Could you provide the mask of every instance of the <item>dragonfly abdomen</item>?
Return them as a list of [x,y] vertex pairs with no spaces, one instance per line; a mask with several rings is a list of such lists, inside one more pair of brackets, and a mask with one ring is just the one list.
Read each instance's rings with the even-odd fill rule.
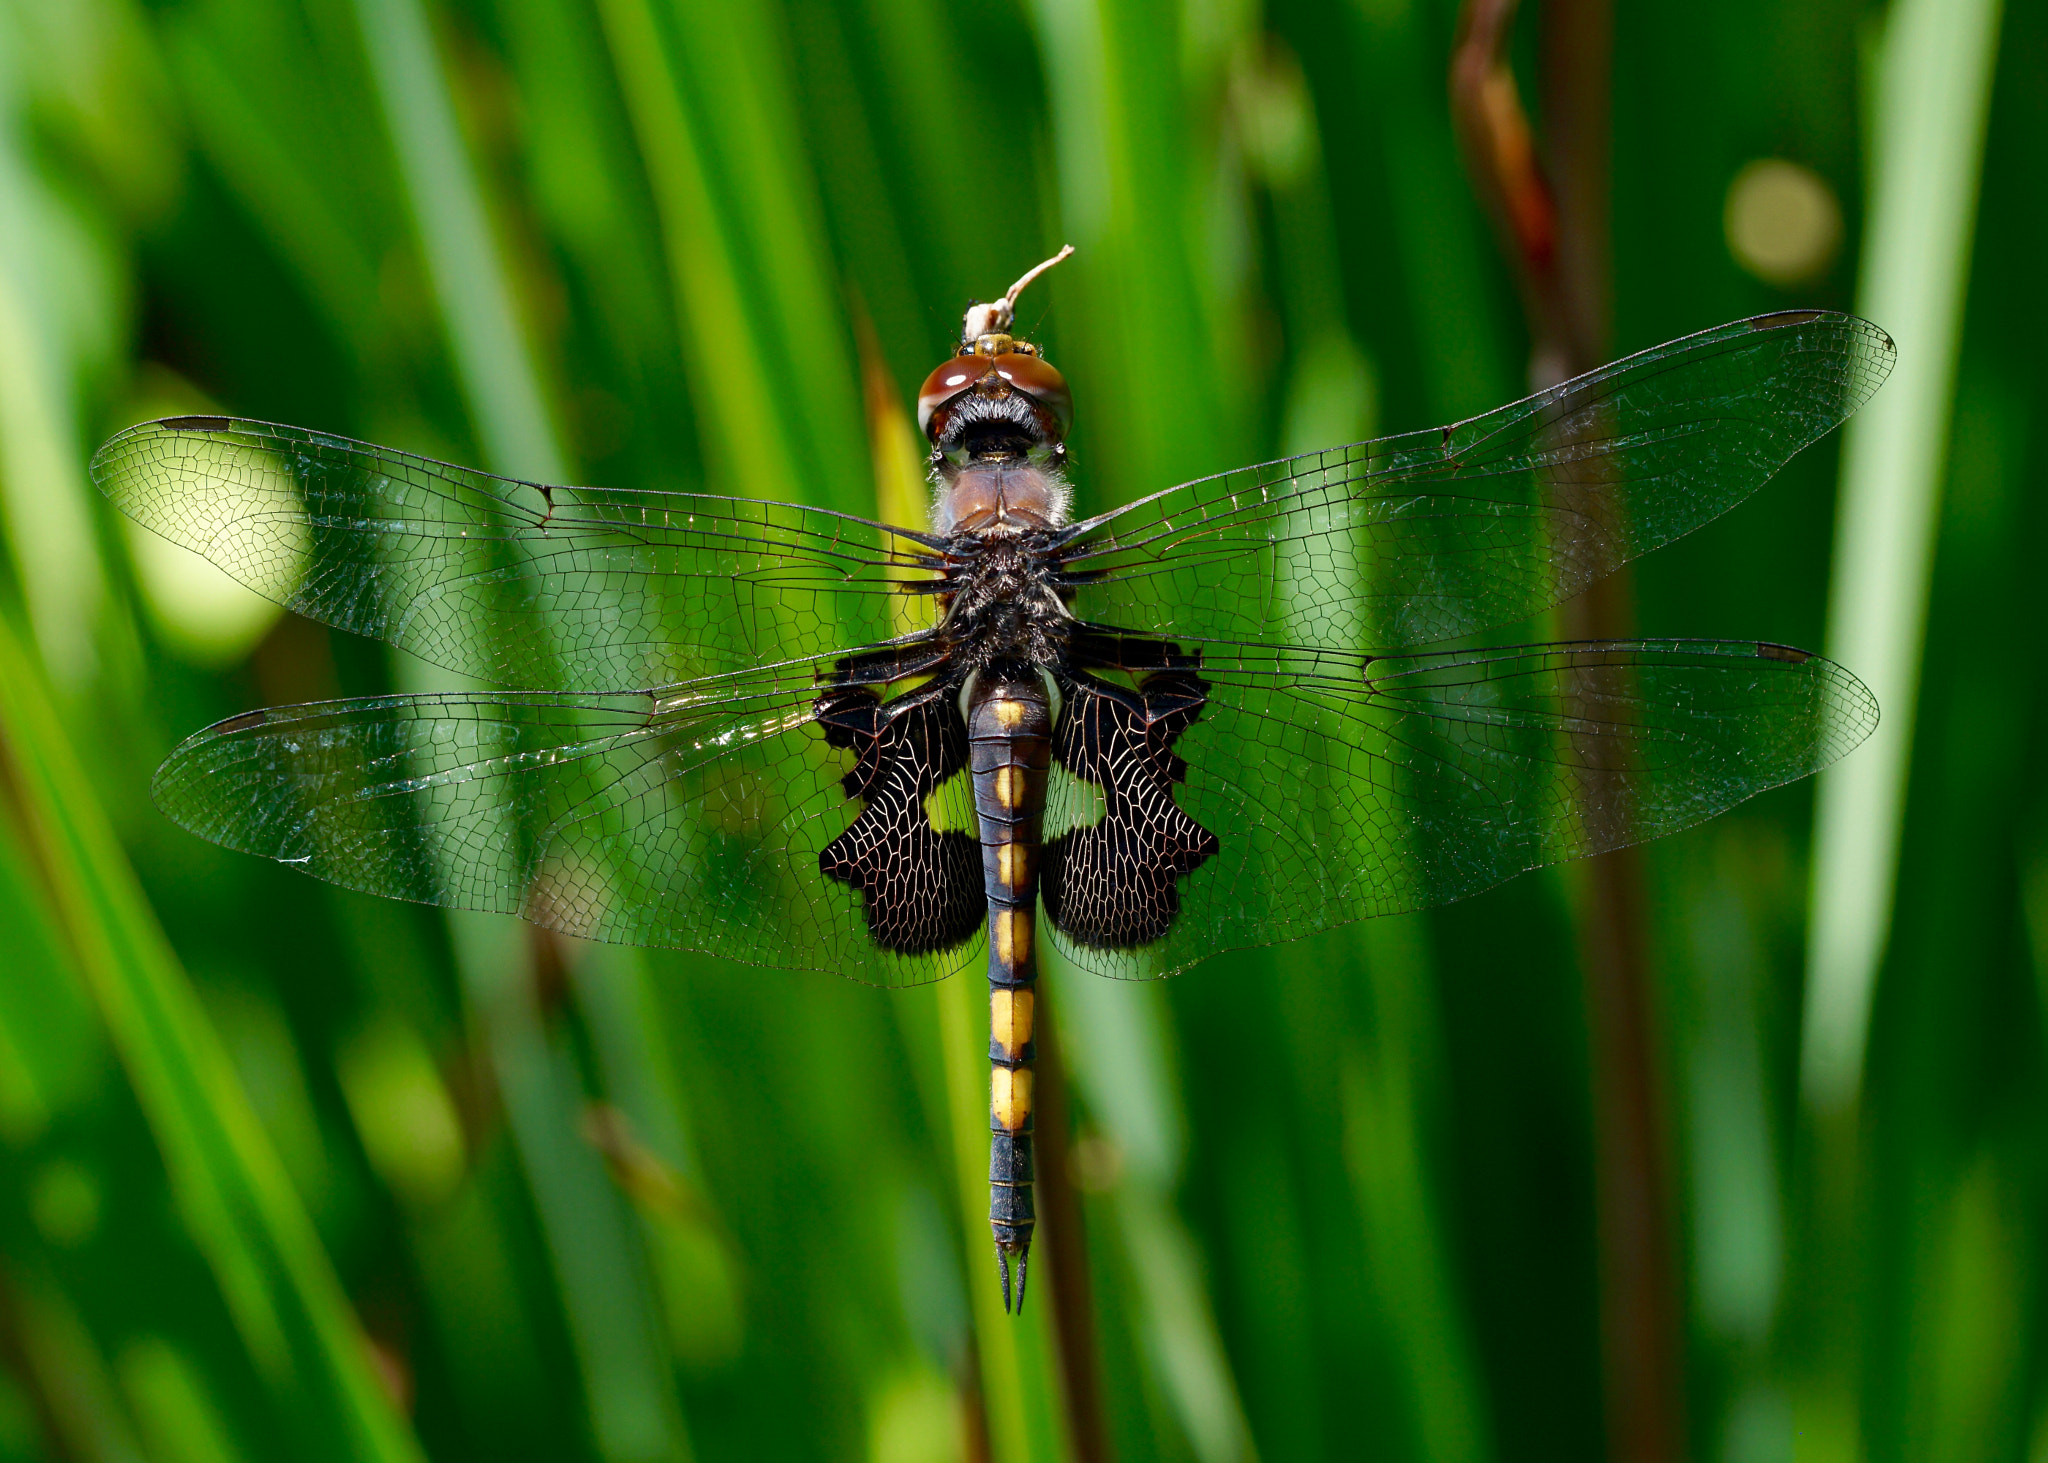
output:
[[975,679],[967,710],[969,757],[982,853],[988,922],[991,1031],[991,1223],[1007,1309],[1013,1260],[1017,1273],[1016,1302],[1021,1307],[1028,1253],[1034,1227],[1032,1128],[1036,965],[1035,918],[1046,784],[1051,752],[1051,705],[1045,683],[1032,671],[996,668]]

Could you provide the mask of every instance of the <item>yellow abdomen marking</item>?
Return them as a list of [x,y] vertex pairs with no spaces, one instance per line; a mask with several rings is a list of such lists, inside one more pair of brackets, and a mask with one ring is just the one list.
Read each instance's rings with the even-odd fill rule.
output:
[[1028,845],[1020,843],[1007,843],[999,846],[997,860],[998,879],[1005,890],[1015,893],[1024,891],[1031,874],[1034,850]]
[[1033,926],[1029,912],[1018,909],[998,908],[992,912],[990,922],[992,943],[998,960],[1007,968],[1016,969],[1030,960],[1032,952]]
[[1013,1069],[999,1066],[992,1068],[991,1111],[995,1123],[1004,1130],[1013,1132],[1021,1130],[1030,1118],[1032,1111],[1033,1072],[1027,1068]]
[[998,725],[1004,731],[1009,732],[1014,731],[1023,724],[1027,710],[1025,703],[1013,700],[997,700],[992,703]]
[[1005,811],[1014,811],[1022,806],[1026,790],[1026,774],[1023,768],[1012,765],[1005,765],[996,770],[993,780],[993,790],[997,802]]
[[1035,996],[1033,990],[996,987],[991,990],[991,1030],[993,1038],[1007,1059],[1020,1061],[1033,1036]]

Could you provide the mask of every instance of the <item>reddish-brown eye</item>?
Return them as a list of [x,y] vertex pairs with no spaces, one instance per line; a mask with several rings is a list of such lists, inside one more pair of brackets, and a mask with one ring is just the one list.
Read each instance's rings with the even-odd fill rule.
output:
[[930,439],[934,414],[993,373],[1032,399],[1056,420],[1060,437],[1071,423],[1072,406],[1070,392],[1060,372],[1041,357],[1017,352],[1006,352],[998,356],[960,355],[947,360],[927,377],[918,398],[918,422],[920,431]]
[[1061,373],[1042,357],[1011,352],[995,357],[995,369],[1016,388],[1028,394],[1057,417],[1062,435],[1071,426],[1072,410],[1071,395]]
[[918,424],[920,432],[928,435],[930,421],[934,412],[952,398],[962,393],[990,371],[993,363],[990,357],[956,356],[943,363],[927,377],[918,397]]

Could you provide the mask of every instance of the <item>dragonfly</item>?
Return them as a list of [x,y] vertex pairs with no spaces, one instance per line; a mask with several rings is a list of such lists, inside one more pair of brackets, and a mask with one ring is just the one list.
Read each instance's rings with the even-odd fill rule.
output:
[[1854,675],[1816,654],[1759,640],[1630,640],[1475,646],[1728,511],[1871,396],[1896,357],[1884,331],[1850,315],[1811,310],[1762,315],[1675,340],[1466,421],[1206,476],[1076,520],[1066,446],[1074,400],[1061,372],[1014,327],[1018,293],[1069,249],[966,313],[958,343],[922,385],[916,417],[930,449],[931,522],[913,528],[785,501],[519,481],[321,432],[225,416],[180,416],[129,426],[95,454],[92,478],[124,513],[293,612],[392,646],[493,688],[250,709],[187,737],[154,775],[155,803],[192,834],[358,891],[437,906],[510,913],[563,934],[911,986],[984,965],[991,1018],[991,1230],[1005,1309],[1022,1302],[1034,1225],[1033,1068],[1040,942],[1106,977],[1160,978],[1214,955],[1467,898],[1527,870],[1672,834],[1831,763],[1873,731],[1879,708]]

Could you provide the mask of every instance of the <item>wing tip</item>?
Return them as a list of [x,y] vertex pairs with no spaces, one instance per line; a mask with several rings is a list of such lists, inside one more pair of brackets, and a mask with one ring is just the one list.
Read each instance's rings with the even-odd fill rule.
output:
[[240,419],[218,414],[192,414],[145,420],[131,424],[107,438],[93,454],[88,464],[88,476],[99,490],[125,512],[135,517],[130,501],[132,484],[125,481],[124,466],[129,449],[138,443],[180,432],[223,434],[241,431],[251,425]]
[[1882,385],[1896,365],[1897,343],[1884,329],[1873,322],[1851,313],[1820,309],[1797,309],[1769,313],[1748,318],[1741,323],[1754,333],[1822,324],[1837,328],[1847,339],[1849,353],[1854,359],[1850,370],[1856,381],[1843,415],[1852,414]]

